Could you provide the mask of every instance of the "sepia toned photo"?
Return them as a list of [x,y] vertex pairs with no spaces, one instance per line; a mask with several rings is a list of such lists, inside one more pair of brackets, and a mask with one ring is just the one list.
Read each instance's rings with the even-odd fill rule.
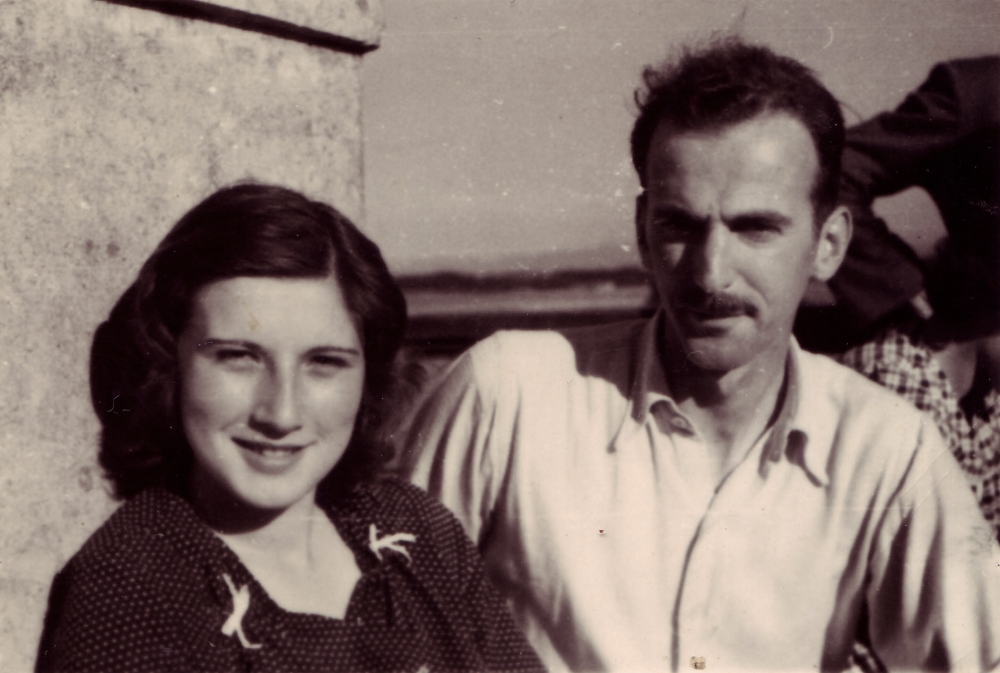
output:
[[975,0],[0,0],[0,536],[0,671],[842,671],[1000,671],[1000,1]]

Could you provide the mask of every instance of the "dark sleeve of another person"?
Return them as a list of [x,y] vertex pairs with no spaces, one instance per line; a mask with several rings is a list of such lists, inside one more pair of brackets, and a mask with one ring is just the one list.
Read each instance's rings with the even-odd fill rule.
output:
[[957,169],[975,161],[963,146],[987,124],[996,124],[996,100],[990,101],[990,93],[997,85],[983,87],[984,80],[997,76],[999,59],[994,57],[949,62],[935,65],[925,82],[895,109],[848,129],[841,184],[840,201],[850,209],[854,218],[854,235],[844,264],[829,284],[835,295],[862,323],[871,322],[906,303],[922,288],[924,282],[921,264],[909,247],[889,230],[884,221],[871,210],[874,199],[915,186],[926,188],[946,216],[947,208],[943,202],[953,192],[968,188],[944,169],[953,163]]

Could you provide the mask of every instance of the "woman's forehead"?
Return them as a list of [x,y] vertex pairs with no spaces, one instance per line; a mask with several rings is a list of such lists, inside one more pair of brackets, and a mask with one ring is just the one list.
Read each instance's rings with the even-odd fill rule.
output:
[[353,317],[348,309],[338,281],[333,277],[320,278],[238,277],[209,283],[196,293],[192,302],[189,329],[205,337],[244,340],[287,346],[316,347],[326,344],[340,347],[361,345]]

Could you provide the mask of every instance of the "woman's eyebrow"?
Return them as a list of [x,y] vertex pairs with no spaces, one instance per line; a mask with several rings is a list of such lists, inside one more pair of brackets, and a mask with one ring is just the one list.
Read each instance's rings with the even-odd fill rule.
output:
[[[262,351],[263,349],[257,344],[253,342],[243,340],[211,338],[198,343],[196,347],[201,348],[212,346],[227,346],[244,348],[255,351]],[[331,352],[360,356],[362,352],[358,349],[352,347],[329,344],[314,347],[309,349],[306,353],[313,354]]]
[[323,346],[319,346],[309,349],[308,354],[314,354],[332,352],[361,356],[361,352],[359,349],[351,347],[331,345],[325,345]]
[[215,345],[220,346],[236,346],[246,348],[252,350],[260,350],[260,347],[256,344],[249,341],[234,339],[230,339],[210,338],[198,343],[196,347],[200,349],[201,348]]

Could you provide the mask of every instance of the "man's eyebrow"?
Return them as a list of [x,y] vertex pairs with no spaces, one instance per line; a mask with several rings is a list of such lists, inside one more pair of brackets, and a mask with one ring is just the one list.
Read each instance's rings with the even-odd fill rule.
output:
[[674,217],[696,222],[701,222],[707,219],[699,216],[678,205],[672,204],[662,204],[654,207],[651,212],[654,217]]
[[767,224],[780,227],[788,227],[792,222],[790,217],[780,212],[771,210],[759,210],[739,213],[726,220],[727,225],[731,226],[735,225],[762,224]]

